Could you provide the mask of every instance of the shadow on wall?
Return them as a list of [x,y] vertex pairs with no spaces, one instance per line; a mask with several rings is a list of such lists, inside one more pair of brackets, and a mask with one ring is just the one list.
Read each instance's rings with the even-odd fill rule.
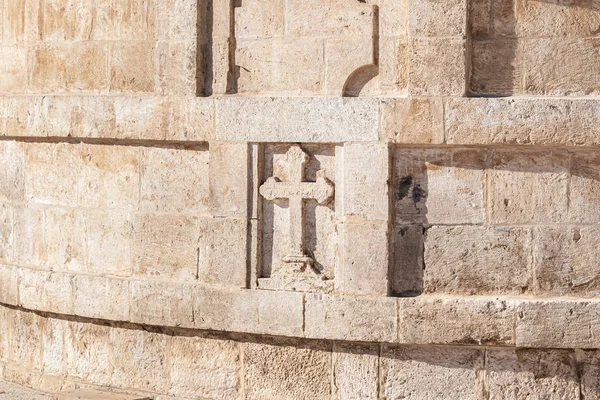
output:
[[500,0],[494,1],[472,0],[469,22],[472,37],[470,95],[474,97],[500,97],[518,94],[547,95],[580,95],[600,92],[600,85],[597,81],[600,65],[595,42],[587,40],[600,36],[600,0]]

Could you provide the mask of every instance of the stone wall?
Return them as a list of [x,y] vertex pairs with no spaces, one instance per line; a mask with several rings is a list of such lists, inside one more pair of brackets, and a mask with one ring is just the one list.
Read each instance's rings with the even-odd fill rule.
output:
[[600,347],[600,269],[596,250],[600,229],[596,208],[600,205],[600,101],[595,97],[600,76],[596,41],[600,39],[600,6],[596,1],[506,0],[272,0],[261,2],[218,0],[0,0],[0,377],[52,393],[85,385],[144,393],[159,399],[413,399],[600,398],[596,349]]

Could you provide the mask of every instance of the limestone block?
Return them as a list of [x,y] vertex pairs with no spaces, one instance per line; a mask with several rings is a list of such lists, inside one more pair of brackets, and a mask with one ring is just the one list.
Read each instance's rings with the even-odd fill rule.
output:
[[46,255],[45,243],[43,230],[44,222],[44,217],[43,210],[38,208],[29,208],[18,206],[13,209],[13,236],[12,240],[13,250],[13,258],[15,262],[26,265],[41,266],[44,262]]
[[466,90],[466,41],[461,38],[413,38],[410,42],[410,50],[409,69],[410,73],[409,90],[411,96],[463,96]]
[[468,23],[470,28],[469,33],[474,37],[483,36],[488,35],[491,31],[492,24],[491,7],[492,0],[481,0],[477,1],[471,1],[469,4],[469,19]]
[[369,144],[353,143],[344,145],[344,181],[343,190],[344,212],[346,216],[372,221],[387,221],[389,217],[389,207],[388,184],[390,173],[390,159],[389,150],[386,144]]
[[15,314],[7,321],[7,325],[9,345],[9,360],[26,367],[31,375],[31,371],[40,371],[42,366],[42,331],[41,326],[42,318],[36,314],[29,312],[20,312]]
[[194,0],[179,0],[177,1],[157,1],[155,6],[156,10],[156,32],[158,39],[163,40],[177,41],[192,40],[198,35],[198,28],[204,23],[203,18],[207,18],[202,14],[207,12],[205,9],[198,10],[202,3]]
[[190,337],[176,336],[171,338],[170,349],[170,379],[171,385],[167,393],[173,396],[191,398],[198,397],[219,400],[226,400],[238,398],[240,389],[240,345],[236,342],[202,337]]
[[497,224],[516,223],[549,223],[564,222],[567,216],[567,191],[569,168],[569,155],[563,151],[542,151],[520,152],[497,150],[494,155],[494,167],[490,177],[491,212],[490,217],[492,222]]
[[101,138],[114,137],[116,133],[115,100],[111,97],[101,97],[91,96],[89,97],[81,97],[77,99],[78,103],[72,110],[73,129],[71,130],[70,135],[75,137],[79,136],[93,138]]
[[112,328],[103,325],[70,321],[68,321],[65,336],[66,369],[67,377],[82,380],[88,383],[93,384],[107,386],[111,384],[112,365],[113,353],[109,335]]
[[522,91],[521,86],[524,71],[521,70],[521,64],[524,54],[522,41],[516,38],[495,38],[487,40],[472,40],[471,72],[470,87],[471,92],[482,94],[511,95]]
[[18,291],[19,281],[18,282],[19,276],[18,269],[15,267],[4,265],[0,265],[0,303],[4,304],[15,305],[19,304],[19,295]]
[[133,225],[132,257],[134,275],[142,276],[152,279],[164,279],[185,281],[194,280],[198,277],[199,251],[200,223],[197,217],[175,214],[135,214]]
[[409,59],[408,54],[409,47],[407,38],[387,37],[379,37],[379,74],[377,78],[379,81],[379,89],[382,95],[406,95],[408,84],[408,63]]
[[[251,39],[281,37],[284,33],[284,0],[271,0],[266,2],[243,3],[241,7],[235,7],[235,36],[239,39]],[[293,12],[288,12],[293,18]]]
[[146,390],[165,393],[167,387],[166,356],[167,339],[166,335],[148,332],[140,329],[112,328],[108,339],[112,345],[114,354],[111,364],[113,369],[112,378],[112,385],[118,387],[132,387],[138,390]]
[[65,335],[67,328],[67,321],[58,319],[45,318],[41,320],[42,338],[42,370],[44,374],[61,375],[65,372],[65,366],[66,362],[64,340]]
[[66,314],[73,314],[74,310],[73,306],[74,302],[74,290],[73,277],[68,274],[57,273],[21,268],[19,271],[19,301],[18,305],[24,308],[33,310],[59,313]]
[[554,398],[575,399],[579,398],[579,386],[576,366],[573,353],[566,351],[514,350],[496,350],[487,352],[485,377],[484,384],[490,400],[497,400],[509,398],[517,393],[524,398]]
[[109,319],[117,321],[127,321],[129,317],[129,292],[127,282],[119,279],[96,276],[78,275],[73,278],[73,283],[75,291],[74,310],[75,315],[92,318]]
[[600,22],[600,14],[593,4],[588,2],[577,2],[553,4],[546,3],[542,3],[532,0],[525,0],[518,3],[518,5],[515,9],[515,31],[516,35],[526,37],[554,37],[571,36],[586,37],[593,36],[597,27]]
[[384,37],[388,36],[403,36],[408,35],[408,26],[410,2],[405,0],[400,1],[396,0],[379,0],[379,17],[380,21],[379,34]]
[[600,399],[600,389],[597,377],[600,372],[600,360],[598,351],[587,351],[583,353],[583,360],[580,361],[580,367],[582,371],[580,382],[581,390],[581,396],[585,399],[596,400]]
[[326,344],[306,342],[299,345],[294,343],[276,342],[270,339],[269,344],[248,342],[242,344],[244,366],[243,377],[247,400],[294,399],[307,398],[318,400],[331,400],[331,347]]
[[375,57],[373,40],[371,35],[358,37],[354,36],[345,37],[336,37],[325,40],[324,46],[325,56],[325,76],[324,89],[326,94],[333,95],[346,95],[347,86],[362,86],[361,95],[363,91],[368,91],[367,82],[358,82],[354,73],[360,74],[359,69],[366,66],[370,66],[375,64]]
[[169,119],[169,129],[167,135],[167,140],[188,141],[204,141],[213,140],[215,135],[214,128],[214,103],[211,99],[196,97],[194,98],[182,98],[173,100],[171,104]]
[[[189,40],[184,42],[160,42],[156,44],[157,75],[156,91],[162,95],[176,94],[177,95],[187,95],[194,96],[204,85],[203,76],[200,72],[205,65],[196,65],[204,62],[203,54],[198,51],[197,43]],[[201,86],[197,89],[197,85]]]
[[92,273],[101,274],[108,274],[118,276],[130,276],[132,271],[131,249],[132,245],[132,215],[127,212],[109,212],[102,210],[97,211],[91,211],[87,213],[86,223],[88,262],[88,271]]
[[387,295],[389,291],[389,238],[388,225],[387,221],[363,222],[354,222],[346,221],[343,226],[343,237],[344,243],[341,268],[336,277],[336,284],[343,293],[350,294],[356,294]]
[[205,228],[201,234],[201,246],[205,245],[205,251],[200,250],[200,254],[205,254],[206,262],[200,261],[198,279],[204,282],[208,283],[240,288],[247,287],[247,272],[248,221],[244,219],[215,218],[206,220]]
[[446,299],[421,297],[399,299],[399,342],[409,344],[457,344],[480,345],[514,345],[514,331],[515,302],[505,300],[450,298]]
[[599,316],[600,302],[590,301],[532,300],[520,303],[517,310],[516,333],[516,347],[568,348],[597,348],[600,344],[596,334],[600,328],[600,320]]
[[0,197],[3,201],[14,202],[21,202],[25,200],[25,157],[23,144],[15,141],[2,141],[0,144]]
[[[324,143],[355,141],[378,141],[379,104],[377,100],[365,98],[297,98],[293,99],[271,98],[232,98],[216,99],[216,140],[268,142],[317,142]],[[270,118],[277,114],[277,119]]]
[[451,0],[447,1],[427,0],[410,0],[409,17],[409,34],[414,37],[425,36],[466,36],[467,0]]
[[305,334],[308,338],[351,341],[366,341],[395,342],[397,335],[396,300],[391,298],[375,298],[334,295],[306,294],[305,305]]
[[[248,164],[249,166],[249,149],[247,143],[210,142],[209,184],[210,194],[210,210],[212,215],[217,217],[240,218],[245,218],[248,214],[249,188]],[[234,174],[231,169],[238,169]]]
[[25,183],[26,197],[28,201],[43,204],[54,204],[68,206],[76,206],[78,202],[77,185],[81,160],[79,152],[79,146],[65,143],[54,144],[48,143],[27,143],[25,147]]
[[43,126],[42,121],[45,121],[43,110],[43,99],[36,96],[13,96],[11,97],[2,97],[5,106],[4,128],[3,135],[19,137],[28,136],[47,136],[47,132]]
[[44,213],[45,218],[44,231],[45,239],[46,265],[48,269],[55,270],[86,271],[87,260],[85,214],[78,210],[71,210],[60,208],[47,208]]
[[40,11],[43,16],[41,21],[40,38],[45,41],[73,41],[90,39],[94,25],[94,5],[92,0],[54,0],[40,2]]
[[571,153],[571,171],[569,183],[569,220],[574,223],[596,223],[600,222],[600,216],[596,211],[598,210],[600,191],[600,157],[597,152],[591,150]]
[[185,211],[208,214],[209,196],[209,153],[204,147],[188,149],[179,147],[161,148],[155,147],[142,149],[141,160],[141,210],[148,212],[181,212]]
[[465,149],[455,150],[427,149],[421,150],[396,148],[394,155],[394,187],[397,224],[419,223],[424,224],[481,224],[484,220],[484,191],[486,172],[490,157],[488,151],[483,149]]
[[581,297],[596,296],[600,293],[598,263],[600,261],[595,250],[600,239],[600,229],[593,227],[564,227],[537,227],[534,232],[534,251],[533,255],[536,280],[536,294],[571,295],[576,295]]
[[86,144],[81,147],[81,156],[82,160],[79,184],[80,202],[87,207],[98,208],[136,208],[139,200],[139,148],[130,146],[120,146],[90,145]]
[[160,282],[134,281],[129,281],[130,303],[130,316],[129,320],[132,322],[159,326],[182,327],[192,328],[194,324],[193,307],[193,292],[189,286],[176,283]]
[[297,0],[289,0],[286,9],[286,34],[293,36],[337,36],[341,35],[354,36],[371,36],[373,32],[373,26],[372,22],[375,10],[372,5],[358,3],[346,0],[337,2],[312,0],[305,1]]
[[378,399],[379,346],[375,345],[359,345],[355,344],[335,343],[333,349],[333,384],[335,399],[344,400],[374,400]]
[[104,91],[108,88],[107,59],[108,47],[106,43],[90,41],[81,42],[53,43],[46,43],[30,48],[29,61],[30,86],[33,91],[41,93],[48,93]]
[[390,278],[391,292],[396,295],[406,296],[407,295],[419,295],[423,290],[424,258],[424,242],[426,229],[421,225],[397,225],[393,228],[392,235],[392,259],[393,263],[390,273]]
[[167,134],[169,117],[169,105],[162,97],[154,97],[120,96],[115,98],[114,108],[116,129],[113,135],[121,139],[164,140]]
[[156,7],[162,5],[172,3],[160,1],[156,2],[152,0],[128,0],[115,2],[110,0],[97,0],[91,9],[95,11],[93,34],[93,40],[139,40],[150,39],[156,36]]
[[436,226],[428,230],[425,243],[425,252],[424,291],[428,293],[445,293],[469,295],[496,294],[519,294],[529,291],[532,283],[531,264],[531,231],[525,228],[491,228],[476,226],[458,226],[454,227]]
[[26,91],[27,87],[27,53],[26,49],[22,47],[0,45],[0,93],[14,93]]
[[110,55],[110,86],[111,92],[153,92],[155,88],[155,42],[147,41],[142,42],[116,42],[111,44]]
[[382,139],[393,143],[404,144],[440,144],[444,142],[443,111],[443,105],[440,99],[384,99],[381,104]]
[[140,395],[130,395],[99,390],[95,389],[77,389],[77,390],[66,392],[62,392],[54,395],[53,400],[148,400],[151,398]]
[[324,49],[323,38],[302,37],[298,38],[276,38],[260,40],[237,40],[235,63],[239,68],[239,76],[237,81],[238,93],[261,93],[283,95],[311,95],[321,92],[324,81]]
[[477,387],[477,380],[478,370],[483,368],[484,354],[481,350],[453,348],[415,348],[393,347],[383,346],[380,363],[381,385],[380,391],[387,398],[418,399],[455,399],[474,400],[478,398]]
[[13,208],[3,204],[0,208],[0,259],[1,259],[7,262],[11,262],[14,260],[13,227]]
[[[596,49],[600,43],[598,38],[572,39],[558,38],[526,39],[523,45],[523,84],[526,94],[551,96],[570,95],[587,95],[600,93],[600,85],[597,79],[597,66],[600,62],[600,55]],[[551,63],[542,61],[552,59]]]

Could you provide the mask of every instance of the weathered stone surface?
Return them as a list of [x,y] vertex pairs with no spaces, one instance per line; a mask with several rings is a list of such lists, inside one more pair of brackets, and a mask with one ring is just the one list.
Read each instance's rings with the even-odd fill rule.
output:
[[485,391],[491,399],[505,399],[517,393],[524,398],[528,397],[578,399],[580,394],[577,372],[573,353],[565,351],[513,350],[488,351],[486,361],[486,369],[484,383]]
[[[246,171],[249,160],[249,151],[248,144],[244,143],[235,143],[211,142],[210,147],[209,167],[210,179],[209,185],[210,195],[210,211],[212,215],[217,217],[242,218],[248,215],[249,178]],[[232,163],[243,168],[238,173],[232,174],[230,170]]]
[[444,299],[421,297],[422,298],[398,299],[399,315],[399,342],[410,344],[473,344],[480,345],[484,344],[507,345],[514,344],[514,329],[515,303],[508,300],[494,300],[482,298],[467,299],[455,298]]
[[364,341],[368,337],[381,342],[392,342],[396,340],[397,332],[396,301],[390,298],[386,299],[334,295],[306,294],[305,307],[305,337],[321,339],[325,338],[349,341]]
[[444,140],[443,111],[443,103],[437,99],[387,99],[382,101],[381,106],[381,118],[382,130],[381,134],[385,134],[384,138],[393,143],[404,144],[441,144]]
[[265,399],[279,398],[283,399],[304,398],[309,398],[317,400],[331,398],[330,374],[332,366],[329,346],[320,344],[304,343],[300,346],[283,342],[276,344],[254,343],[249,342],[242,345],[244,361],[244,383],[247,399]]
[[129,286],[130,304],[129,321],[133,322],[176,327],[185,327],[190,328],[194,326],[193,293],[190,286],[172,283],[137,281],[130,281]]
[[109,339],[110,328],[106,326],[86,323],[74,322],[68,322],[65,338],[66,366],[67,376],[83,380],[92,384],[107,386],[111,384],[112,365],[111,367],[113,354],[111,350],[111,346]]
[[127,321],[129,316],[129,294],[127,282],[123,280],[98,276],[77,275],[72,282],[75,288],[74,311],[76,315],[92,318],[105,318],[108,314],[117,321]]
[[421,1],[405,1],[410,4],[409,25],[409,34],[413,36],[465,36],[466,22],[468,0],[452,0],[443,2],[439,2],[434,0],[425,0]]
[[380,391],[385,397],[392,398],[418,399],[427,398],[445,398],[478,399],[477,380],[478,370],[483,368],[484,358],[483,352],[479,350],[454,348],[419,348],[383,347],[381,355],[381,386]]
[[44,231],[46,251],[46,264],[48,269],[55,270],[83,271],[87,270],[88,255],[87,248],[87,233],[85,215],[81,210],[72,210],[56,207],[45,209],[44,218]]
[[110,212],[101,210],[91,212],[87,215],[86,222],[88,260],[88,271],[97,274],[107,274],[117,276],[131,276],[131,262],[132,215],[128,212]]
[[584,150],[571,153],[571,161],[569,183],[569,206],[568,213],[569,221],[575,223],[596,223],[600,221],[600,216],[595,212],[598,199],[598,192],[600,189],[600,174],[599,176],[600,158],[597,152],[590,150]]
[[53,400],[148,400],[149,398],[144,396],[130,395],[99,390],[95,389],[79,389],[74,391],[59,393],[54,396]]
[[[600,389],[597,377],[600,372],[600,365],[599,361],[600,354],[596,351],[585,351],[583,355],[581,363],[582,374],[580,380],[580,398],[596,400],[600,399]],[[581,356],[576,353],[580,357]]]
[[479,294],[519,294],[529,291],[533,278],[531,271],[531,231],[526,228],[492,228],[473,226],[465,226],[451,227],[437,226],[430,228],[427,232],[425,243],[425,252],[424,291],[430,293],[446,293],[470,295]]
[[378,388],[379,360],[379,348],[375,345],[355,345],[354,344],[334,344],[333,351],[333,386],[336,391],[334,394],[336,399],[361,400],[374,400],[379,398]]

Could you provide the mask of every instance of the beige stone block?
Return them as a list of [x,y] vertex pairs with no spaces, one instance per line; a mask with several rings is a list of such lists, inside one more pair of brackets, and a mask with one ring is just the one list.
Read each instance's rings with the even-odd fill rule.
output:
[[508,300],[477,298],[437,298],[418,297],[398,299],[399,313],[399,342],[407,344],[449,344],[472,345],[514,345],[514,333],[515,303]]
[[524,398],[530,398],[535,397],[539,398],[574,399],[580,398],[580,391],[576,364],[573,353],[566,351],[514,350],[495,350],[487,352],[484,386],[490,400],[497,400],[509,398],[517,393]]
[[167,135],[167,140],[182,141],[203,141],[214,140],[215,136],[214,125],[214,103],[212,99],[199,97],[191,98],[187,97],[172,101],[169,116],[169,129]]
[[115,98],[115,120],[116,130],[113,134],[120,139],[164,140],[167,134],[169,118],[169,103],[160,97],[137,96],[120,96]]
[[466,90],[466,40],[459,38],[415,38],[410,41],[409,78],[409,92],[411,96],[463,96]]
[[139,197],[139,157],[140,149],[132,146],[121,146],[89,145],[82,145],[80,154],[82,159],[79,183],[80,202],[87,207],[98,208],[137,208]]
[[397,148],[394,154],[394,178],[396,219],[398,224],[420,223],[441,224],[481,224],[484,220],[484,188],[489,156],[487,150],[471,149],[450,150],[434,149],[419,150]]
[[[207,7],[203,1],[189,0],[180,0],[176,1],[156,1],[156,35],[161,40],[179,41],[196,39],[198,32],[198,28],[203,26],[206,22],[208,11]],[[229,14],[215,6],[214,8],[215,20],[220,17],[229,19]],[[200,9],[204,5],[205,8]],[[214,26],[218,25],[213,23]]]
[[581,394],[580,396],[585,399],[596,400],[600,399],[600,389],[597,377],[600,372],[600,360],[598,351],[587,351],[583,353],[583,359],[580,363],[580,367],[582,371],[580,380]]
[[407,296],[412,296],[421,294],[423,290],[424,259],[424,245],[426,229],[421,225],[400,225],[396,224],[393,228],[391,242],[392,240],[392,267],[390,273],[390,278],[391,292],[394,295]]
[[[210,194],[210,210],[212,215],[217,217],[240,218],[245,218],[248,214],[249,190],[250,179],[248,175],[249,163],[249,148],[247,143],[210,142],[209,184]],[[234,167],[239,166],[239,170],[235,173],[231,173]]]
[[590,150],[571,153],[571,167],[569,182],[569,205],[568,210],[570,222],[587,224],[600,222],[600,216],[597,212],[600,199],[600,156],[596,151]]
[[153,333],[139,329],[111,328],[109,339],[115,355],[111,363],[113,369],[112,378],[112,385],[119,387],[133,387],[139,390],[146,390],[165,393],[168,384],[166,368],[167,360],[167,335]]
[[[353,141],[378,141],[379,102],[375,99],[363,98],[295,98],[291,99],[273,98],[231,98],[216,99],[216,140],[233,141],[278,142],[312,142],[329,143]],[[274,121],[270,115],[279,115]]]
[[[331,400],[331,350],[330,345],[310,342],[292,343],[280,342],[271,339],[268,344],[260,342],[254,343],[250,342],[242,344],[244,364],[244,372],[243,376],[247,399],[257,400],[278,399],[293,399],[308,398],[316,400]],[[285,381],[285,385],[280,384]]]
[[597,296],[600,292],[600,279],[597,265],[600,260],[595,250],[600,239],[600,229],[593,227],[574,227],[562,226],[560,227],[537,227],[534,232],[534,249],[533,256],[536,281],[535,292],[539,295],[576,295],[580,297],[586,297]]
[[346,1],[337,2],[312,0],[305,1],[297,0],[289,0],[286,6],[286,34],[292,36],[337,36],[341,35],[354,36],[371,36],[374,30],[373,23],[375,11],[373,5],[357,3]]
[[101,210],[99,211],[92,211],[88,213],[86,221],[88,264],[88,271],[92,273],[119,276],[130,276],[132,271],[131,246],[133,229],[132,216],[129,212],[119,212],[117,211],[109,212]]
[[449,0],[445,1],[429,0],[411,0],[409,10],[409,34],[414,37],[425,36],[466,36],[467,22],[466,24],[468,0]]
[[391,298],[373,298],[336,295],[306,294],[305,305],[305,334],[307,338],[352,341],[365,341],[394,342],[397,338],[397,321],[396,300]]
[[59,313],[69,315],[73,314],[74,294],[73,276],[68,274],[58,273],[22,268],[19,271],[19,305],[24,308],[34,310]]
[[13,251],[13,258],[16,263],[34,266],[41,266],[44,262],[46,255],[45,241],[43,233],[44,219],[43,209],[24,207],[20,206],[13,208],[13,231],[12,235]]
[[336,343],[333,347],[333,384],[335,399],[344,400],[375,400],[379,398],[378,393],[379,384],[378,380],[379,370],[379,346],[375,345],[363,345],[340,343]]
[[493,32],[498,36],[514,36],[516,31],[516,18],[515,7],[518,0],[492,0],[491,8],[493,17]]
[[379,34],[382,36],[404,36],[408,35],[408,26],[410,1],[406,0],[379,0]]
[[[327,94],[336,96],[345,95],[351,91],[350,87],[361,88],[360,94],[365,94],[369,92],[369,87],[376,79],[375,77],[371,78],[369,74],[362,75],[360,69],[367,68],[375,69],[375,62],[374,45],[372,35],[363,36],[336,37],[325,40],[325,74],[324,89]],[[352,95],[357,96],[353,92]]]
[[157,211],[164,212],[170,211],[181,212],[185,211],[208,214],[209,196],[209,153],[205,147],[196,147],[188,149],[181,147],[155,148],[142,148],[141,161],[141,210],[149,212]]
[[26,143],[25,148],[25,183],[26,197],[28,201],[41,204],[53,204],[67,206],[76,206],[78,202],[78,195],[77,184],[81,160],[78,145],[63,143]]
[[19,271],[16,267],[5,265],[0,265],[0,303],[4,304],[15,305],[19,304],[19,294],[18,290],[19,282]]
[[509,95],[521,93],[521,86],[524,72],[521,68],[521,64],[524,54],[522,41],[517,38],[495,38],[484,40],[473,40],[471,54],[471,68],[470,91],[477,94],[502,95]]
[[21,202],[25,200],[25,157],[23,144],[15,141],[2,141],[0,144],[0,197],[3,201],[14,202]]
[[269,94],[289,96],[290,95],[313,95],[321,92],[324,82],[324,52],[323,38],[301,37],[299,38],[279,38],[255,40],[237,40],[235,63],[239,69],[239,76],[237,80],[238,93]]
[[600,14],[594,3],[589,1],[573,1],[554,4],[529,0],[518,1],[515,10],[516,23],[515,28],[516,35],[524,37],[584,37],[595,36],[597,27],[600,23]]
[[8,320],[7,328],[9,332],[9,360],[27,369],[29,375],[33,375],[33,371],[40,371],[42,366],[42,318],[36,314],[29,312],[16,312]]
[[473,37],[484,36],[490,34],[492,27],[492,16],[491,12],[492,8],[491,5],[493,0],[478,0],[469,2],[469,7],[468,24],[469,32]]
[[148,400],[151,398],[141,395],[130,395],[117,393],[94,389],[77,389],[77,390],[66,392],[62,392],[54,395],[53,400]]
[[366,294],[386,296],[389,291],[389,240],[388,225],[386,221],[366,222],[354,222],[346,221],[343,226],[343,237],[344,243],[341,267],[336,277],[336,285],[344,294]]
[[0,37],[4,43],[11,43],[23,40],[25,38],[26,28],[27,2],[23,1],[15,2],[2,0],[4,1],[0,1]]
[[204,54],[199,52],[196,41],[186,41],[184,42],[160,42],[156,44],[157,74],[156,91],[162,95],[183,95],[194,96],[202,90],[204,86],[203,71],[204,65],[199,63],[204,63]]
[[199,256],[204,254],[204,249],[200,250],[200,222],[197,217],[174,214],[135,214],[133,225],[133,239],[132,244],[133,274],[152,279],[163,279],[186,281],[197,279],[198,273]]
[[206,256],[206,262],[199,261],[199,280],[208,283],[240,288],[245,288],[247,284],[247,271],[248,221],[244,219],[215,218],[207,220],[206,228],[202,231],[200,241],[205,247],[205,251],[199,251]]
[[491,207],[490,218],[492,223],[500,224],[513,223],[551,223],[564,222],[567,218],[567,197],[569,173],[569,154],[563,151],[541,151],[519,152],[503,150],[497,150],[494,154],[494,166],[490,176],[490,185]]
[[271,0],[265,2],[243,3],[241,7],[234,7],[235,17],[235,34],[236,38],[249,39],[280,37],[284,34],[284,0]]
[[156,11],[157,3],[160,5],[172,2],[166,2],[150,0],[127,0],[123,1],[101,0],[96,0],[94,7],[92,8],[95,12],[94,16],[93,37],[94,40],[141,40],[150,39],[154,37],[156,33]]
[[382,138],[393,143],[404,144],[440,144],[444,142],[444,136],[443,105],[440,99],[399,99],[387,100],[382,100],[381,109]]
[[65,336],[66,369],[67,377],[93,384],[107,386],[111,384],[112,366],[113,354],[109,334],[113,328],[103,325],[80,322],[68,321]]
[[60,41],[82,41],[90,38],[94,25],[93,19],[94,11],[94,5],[92,0],[44,0],[40,2],[40,11],[43,16],[40,20],[40,38],[45,41],[53,42]]
[[10,263],[14,260],[13,225],[13,208],[4,204],[0,206],[0,259]]
[[89,41],[82,42],[52,43],[40,44],[30,49],[29,62],[30,86],[33,91],[45,93],[82,92],[94,92],[105,91],[108,87],[107,58],[108,49],[106,43]]
[[111,92],[153,92],[155,89],[155,42],[147,41],[139,42],[117,42],[111,44],[110,55],[110,88]]
[[47,268],[53,270],[86,271],[87,256],[86,241],[86,230],[84,213],[78,210],[72,210],[60,208],[47,208],[44,213],[45,218],[44,225],[46,260]]
[[384,144],[370,144],[353,143],[344,145],[343,154],[344,172],[343,195],[343,207],[345,216],[372,221],[387,221],[389,217],[389,206],[388,183],[390,175],[390,156],[388,146]]
[[415,348],[391,347],[383,346],[380,363],[381,385],[380,392],[387,398],[418,399],[453,399],[474,400],[479,398],[477,388],[478,370],[482,369],[484,364],[484,354],[481,350],[454,348]]
[[393,95],[398,96],[407,94],[408,80],[408,64],[409,60],[408,53],[408,42],[406,38],[390,37],[379,37],[379,60],[378,66],[379,72],[378,79],[380,94],[384,96],[388,96]]
[[191,328],[194,326],[193,305],[193,292],[190,286],[179,283],[136,281],[129,281],[130,303],[130,322],[160,326],[181,327]]
[[437,226],[429,229],[426,236],[425,251],[424,292],[429,293],[446,293],[467,295],[498,294],[521,294],[529,291],[532,285],[531,256],[531,231],[525,228],[493,228],[474,226],[459,226],[451,227]]
[[74,309],[75,315],[91,318],[106,319],[117,321],[127,321],[129,317],[129,293],[127,281],[118,279],[98,276],[78,275],[74,277],[73,282],[75,292]]
[[80,103],[73,111],[74,127],[73,136],[77,136],[93,138],[111,138],[116,136],[115,100],[111,97],[99,97],[92,96],[88,97],[82,97],[78,99]]
[[41,323],[42,329],[42,370],[44,374],[59,375],[64,374],[66,369],[65,366],[66,362],[64,340],[67,328],[67,321],[65,320],[49,318],[44,318]]
[[27,54],[26,49],[22,47],[0,45],[0,93],[22,93],[27,91]]
[[240,390],[241,357],[239,344],[233,341],[222,340],[202,337],[190,337],[176,336],[171,339],[170,348],[170,379],[171,385],[168,392],[172,396],[193,398],[194,397],[209,398],[217,400],[225,400],[238,398]]
[[516,332],[516,347],[555,348],[578,348],[583,349],[599,347],[599,341],[596,333],[600,327],[600,320],[599,315],[600,303],[592,301],[556,300],[531,300],[521,302],[517,309]]
[[[523,44],[523,88],[525,93],[533,95],[558,96],[571,95],[598,95],[600,91],[600,84],[597,79],[598,75],[597,67],[600,63],[600,55],[597,50],[600,45],[600,39],[596,38],[572,39],[558,38],[526,39]],[[546,62],[551,58],[552,62]]]

